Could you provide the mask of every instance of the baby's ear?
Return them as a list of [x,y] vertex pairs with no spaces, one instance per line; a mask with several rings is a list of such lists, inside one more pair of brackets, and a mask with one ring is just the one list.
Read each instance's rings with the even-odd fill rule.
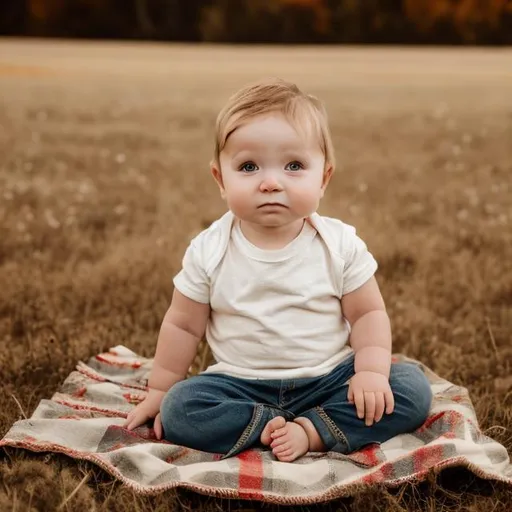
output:
[[220,166],[219,166],[214,162],[212,162],[210,166],[210,170],[213,177],[219,187],[221,195],[222,198],[225,199],[225,190],[221,171],[220,170]]
[[323,174],[321,190],[322,190],[322,195],[330,181],[331,178],[334,170],[333,166],[330,164],[326,164],[325,169]]

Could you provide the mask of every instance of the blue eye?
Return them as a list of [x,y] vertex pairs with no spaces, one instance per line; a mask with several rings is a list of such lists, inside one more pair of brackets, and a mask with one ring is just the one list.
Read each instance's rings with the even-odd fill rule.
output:
[[294,161],[295,162],[291,162],[286,166],[286,170],[294,171],[294,172],[302,170],[303,168],[302,164],[300,162]]
[[249,173],[251,173],[257,170],[258,168],[255,163],[249,162],[245,162],[240,168],[240,170]]

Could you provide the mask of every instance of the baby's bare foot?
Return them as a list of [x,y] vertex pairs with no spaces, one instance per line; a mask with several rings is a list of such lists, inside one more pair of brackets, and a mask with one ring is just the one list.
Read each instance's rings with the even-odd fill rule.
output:
[[270,445],[272,440],[271,435],[274,431],[283,427],[286,425],[286,421],[284,417],[278,416],[269,421],[266,425],[260,437],[261,443],[266,446]]
[[276,430],[271,434],[272,441],[270,445],[275,456],[282,462],[292,462],[306,453],[309,449],[309,441],[307,433],[302,426],[294,422],[287,422],[283,427]]

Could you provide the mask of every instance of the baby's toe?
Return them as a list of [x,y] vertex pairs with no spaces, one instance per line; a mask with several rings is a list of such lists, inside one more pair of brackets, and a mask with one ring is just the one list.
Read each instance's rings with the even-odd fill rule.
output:
[[276,455],[279,461],[284,462],[292,462],[298,458],[298,456],[295,452],[294,450],[290,449],[289,450],[283,451]]
[[284,444],[274,448],[272,450],[275,455],[284,453],[290,450],[290,444],[288,443],[284,443]]
[[263,445],[267,446],[271,443],[272,439],[271,434],[275,431],[280,429],[286,425],[286,421],[283,417],[279,416],[274,418],[268,422],[264,428],[260,437],[260,440]]
[[276,429],[273,433],[272,431],[271,437],[272,439],[276,439],[285,435],[289,433],[288,425],[286,424],[281,428]]
[[288,442],[288,438],[286,436],[282,436],[282,437],[276,439],[271,442],[270,447],[273,448],[280,446]]

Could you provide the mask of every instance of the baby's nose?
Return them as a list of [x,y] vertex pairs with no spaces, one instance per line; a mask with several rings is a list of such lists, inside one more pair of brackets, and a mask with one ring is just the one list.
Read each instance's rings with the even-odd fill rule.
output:
[[283,189],[280,183],[276,178],[275,176],[269,175],[270,176],[265,176],[265,177],[261,182],[260,186],[260,190],[266,192],[279,190]]

